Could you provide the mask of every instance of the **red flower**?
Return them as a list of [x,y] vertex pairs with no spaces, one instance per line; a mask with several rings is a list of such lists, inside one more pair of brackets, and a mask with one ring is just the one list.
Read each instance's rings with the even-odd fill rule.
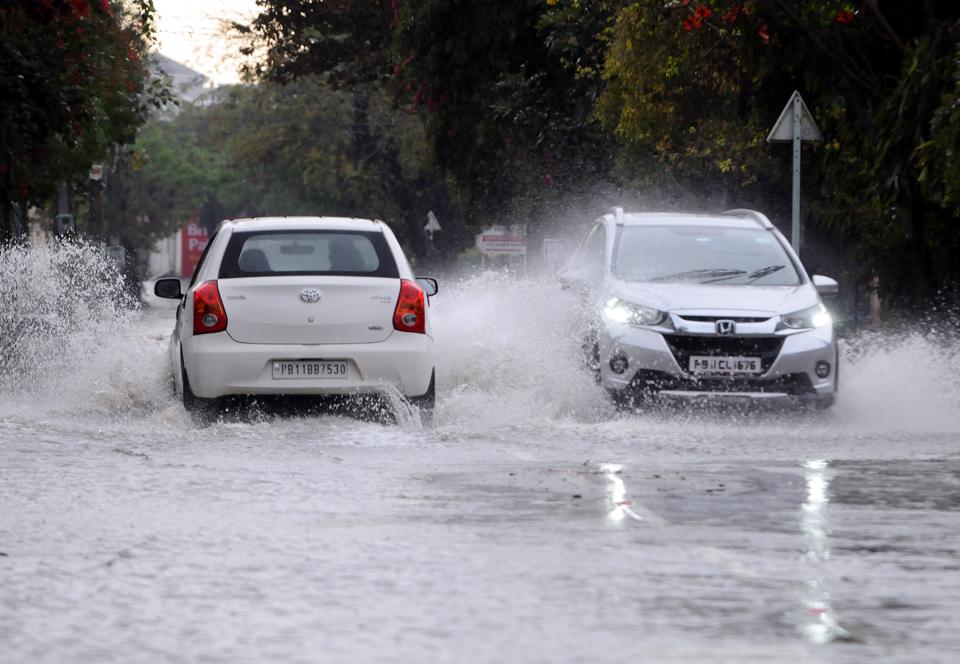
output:
[[835,20],[838,24],[842,25],[847,26],[853,23],[855,16],[854,12],[846,10],[841,10],[837,12]]
[[700,5],[694,10],[693,14],[688,16],[684,19],[683,26],[685,30],[689,31],[693,29],[700,29],[708,18],[713,14],[712,9],[706,5]]
[[738,17],[741,11],[741,7],[735,4],[728,10],[723,14],[721,18],[724,22],[729,23],[734,23]]
[[767,25],[765,21],[761,21],[758,29],[758,33],[761,38],[764,42],[769,43],[770,37]]

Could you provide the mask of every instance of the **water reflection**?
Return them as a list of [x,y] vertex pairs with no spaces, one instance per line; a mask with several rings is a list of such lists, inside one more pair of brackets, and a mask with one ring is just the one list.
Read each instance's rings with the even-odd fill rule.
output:
[[831,555],[828,527],[829,485],[830,481],[829,462],[825,460],[811,460],[804,463],[806,486],[806,500],[802,505],[801,527],[806,538],[806,560],[810,570],[806,583],[804,598],[805,617],[802,624],[803,633],[813,643],[822,644],[841,638],[845,638],[849,635],[838,623],[830,603],[829,584],[827,574],[827,564]]
[[620,475],[623,469],[621,464],[603,463],[598,466],[600,471],[604,474],[609,484],[607,489],[609,504],[607,519],[613,523],[619,523],[628,517],[638,521],[643,519],[632,510],[632,501],[628,500],[625,483]]

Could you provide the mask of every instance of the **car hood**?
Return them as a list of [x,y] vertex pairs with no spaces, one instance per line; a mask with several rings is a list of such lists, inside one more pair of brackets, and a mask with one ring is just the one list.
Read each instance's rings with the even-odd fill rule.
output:
[[692,313],[697,312],[754,312],[774,315],[793,312],[816,304],[820,299],[811,283],[794,286],[737,286],[710,284],[674,284],[640,283],[616,281],[612,285],[612,295],[629,302],[653,307],[664,311]]

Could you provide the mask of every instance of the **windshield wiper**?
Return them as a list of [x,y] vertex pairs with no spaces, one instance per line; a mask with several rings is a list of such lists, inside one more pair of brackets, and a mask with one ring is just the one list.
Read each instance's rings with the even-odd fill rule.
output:
[[747,278],[749,283],[755,281],[785,268],[787,266],[780,264],[782,265],[770,265],[756,270],[750,273]]
[[[756,270],[748,274],[746,278],[746,283],[748,284],[783,269],[786,265],[770,265]],[[701,282],[702,283],[712,283],[734,278],[747,272],[743,270],[739,270],[737,274],[732,274],[725,276],[721,276]]]
[[[684,271],[656,277],[647,280],[652,282],[663,281],[676,278],[691,277],[698,277],[719,278],[726,279],[745,274],[746,270],[725,268],[717,269],[701,269]],[[703,281],[702,283],[709,283],[709,281]]]

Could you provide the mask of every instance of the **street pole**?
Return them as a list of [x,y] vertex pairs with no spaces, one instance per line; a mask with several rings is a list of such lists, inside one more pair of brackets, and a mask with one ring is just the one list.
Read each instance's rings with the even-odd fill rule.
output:
[[801,124],[802,112],[802,100],[798,93],[793,99],[793,171],[792,194],[792,226],[791,243],[795,252],[799,257],[801,244],[800,229],[800,198],[802,130]]
[[791,246],[799,257],[801,241],[800,210],[801,162],[802,141],[822,141],[823,137],[811,113],[804,103],[799,92],[795,91],[787,103],[767,138],[768,143],[792,143],[793,148],[792,171],[792,213]]

